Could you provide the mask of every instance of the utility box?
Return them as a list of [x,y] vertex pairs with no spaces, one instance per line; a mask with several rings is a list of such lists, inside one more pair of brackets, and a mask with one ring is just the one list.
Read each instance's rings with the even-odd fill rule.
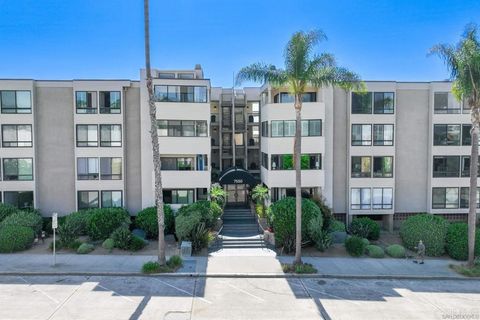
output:
[[181,256],[184,257],[190,257],[192,254],[192,243],[189,241],[182,241],[181,246]]

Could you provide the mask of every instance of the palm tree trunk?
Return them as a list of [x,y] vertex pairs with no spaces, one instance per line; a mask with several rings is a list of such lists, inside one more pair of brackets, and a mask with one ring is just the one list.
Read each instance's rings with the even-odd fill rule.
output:
[[302,209],[301,186],[301,119],[302,99],[301,95],[295,95],[295,103],[296,125],[294,143],[294,154],[295,176],[295,185],[296,207],[296,235],[295,239],[296,243],[295,254],[295,259],[294,264],[301,264],[302,262],[301,258],[302,228]]
[[472,117],[471,144],[470,169],[469,211],[468,218],[468,266],[473,267],[475,258],[474,254],[475,248],[475,237],[477,201],[477,186],[478,164],[478,144],[479,126],[477,117],[473,116]]
[[159,147],[157,126],[156,111],[150,64],[150,45],[149,22],[149,0],[144,0],[144,16],[145,38],[145,52],[146,74],[146,83],[148,94],[149,112],[151,125],[150,132],[152,143],[152,151],[154,168],[155,190],[155,203],[157,208],[158,234],[158,261],[160,265],[166,265],[164,230],[164,214],[163,197],[161,173],[161,167]]

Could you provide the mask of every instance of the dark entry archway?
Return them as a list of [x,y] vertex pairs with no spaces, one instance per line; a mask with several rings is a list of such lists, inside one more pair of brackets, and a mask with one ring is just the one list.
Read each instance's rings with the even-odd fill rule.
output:
[[219,183],[224,187],[227,194],[227,206],[246,206],[248,203],[248,192],[249,188],[252,188],[257,185],[259,181],[245,169],[237,167],[231,167],[221,172],[219,179]]

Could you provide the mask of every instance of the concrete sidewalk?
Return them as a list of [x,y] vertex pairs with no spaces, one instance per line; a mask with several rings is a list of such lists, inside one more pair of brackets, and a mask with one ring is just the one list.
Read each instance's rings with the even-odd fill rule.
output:
[[[61,254],[57,255],[57,264],[54,268],[52,264],[53,260],[51,255],[37,254],[0,254],[0,275],[13,274],[91,274],[104,275],[115,274],[140,274],[142,265],[146,262],[156,260],[156,256],[130,255],[91,255]],[[459,279],[464,278],[450,269],[449,265],[458,261],[442,259],[429,259],[422,265],[414,264],[411,260],[386,258],[382,259],[362,258],[324,258],[304,257],[302,261],[312,264],[318,271],[317,277],[366,278],[390,278],[435,279],[446,278]],[[293,257],[287,256],[276,257],[256,256],[220,257],[211,256],[207,257],[193,257],[185,259],[183,267],[174,275],[203,276],[219,277],[224,276],[247,277],[284,277],[280,264],[293,262]]]

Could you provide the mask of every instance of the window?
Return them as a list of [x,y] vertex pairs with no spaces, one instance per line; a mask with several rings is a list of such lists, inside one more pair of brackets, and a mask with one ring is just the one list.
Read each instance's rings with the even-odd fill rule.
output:
[[393,124],[374,124],[373,127],[373,132],[374,138],[373,145],[382,146],[393,146]]
[[302,120],[302,136],[321,136],[322,134],[322,123],[320,119],[318,120]]
[[4,203],[9,204],[16,207],[20,209],[30,209],[34,207],[33,195],[33,191],[5,191],[4,194]]
[[194,166],[195,162],[195,158],[193,157],[162,157],[161,160],[162,166],[162,170],[166,170],[167,171],[171,170],[174,171],[191,171],[195,170]]
[[243,133],[235,133],[234,138],[235,142],[235,146],[243,146],[244,144],[244,137]]
[[374,113],[377,114],[393,114],[394,112],[394,93],[392,92],[375,92],[374,95]]
[[197,171],[208,171],[208,155],[204,154],[200,154],[196,156],[196,167]]
[[351,209],[355,210],[366,209],[370,209],[371,205],[371,189],[369,188],[352,188],[351,191]]
[[154,88],[156,100],[158,102],[184,102],[207,103],[207,87],[203,86],[188,86],[166,85],[155,85]]
[[471,135],[470,131],[471,129],[471,125],[467,124],[463,124],[462,127],[462,144],[463,146],[467,146],[471,145]]
[[283,137],[284,135],[284,131],[283,127],[284,125],[284,121],[271,121],[271,136],[274,137]]
[[252,102],[251,104],[251,108],[252,112],[257,113],[260,111],[260,103],[258,102]]
[[77,125],[77,147],[97,147],[98,145],[98,126],[96,125]]
[[99,93],[99,101],[100,113],[105,114],[117,114],[121,113],[121,95],[120,91],[102,91],[100,92]]
[[158,78],[163,79],[174,79],[175,77],[175,73],[159,73],[158,76]]
[[352,178],[360,177],[362,178],[371,177],[371,158],[369,157],[352,156],[351,161],[351,169],[352,173],[351,174]]
[[393,177],[393,157],[389,156],[385,156],[381,157],[373,157],[373,177],[376,178],[389,178]]
[[440,188],[436,187],[437,188],[432,188],[432,209],[454,209],[458,208],[459,204],[458,202],[459,200],[458,188],[454,188],[448,187],[447,188],[441,187]]
[[268,170],[269,169],[268,164],[268,154],[263,152],[262,151],[262,156],[261,163],[262,167],[263,167]]
[[122,191],[101,191],[101,194],[102,208],[123,207],[122,195]]
[[158,130],[159,136],[180,137],[208,137],[208,128],[206,120],[157,120]]
[[261,133],[262,137],[267,137],[269,136],[269,132],[268,127],[269,129],[268,122],[269,121],[263,121],[261,124]]
[[6,181],[33,181],[33,158],[3,158],[3,179]]
[[98,208],[99,206],[99,192],[97,191],[78,191],[77,197],[78,199],[78,210],[93,208]]
[[393,205],[393,189],[391,188],[373,188],[372,200],[372,205],[373,209],[392,209]]
[[[289,154],[272,154],[271,157],[271,170],[290,170],[294,169],[293,162],[293,155]],[[301,170],[317,170],[321,169],[321,154],[301,154]]]
[[435,92],[434,95],[434,113],[439,114],[451,114],[460,113],[461,111],[460,104],[457,104],[454,99],[452,94],[448,92]]
[[433,177],[459,177],[460,163],[460,156],[433,156]]
[[101,126],[100,124],[100,146],[103,147],[121,147],[122,145],[122,140],[121,125],[102,124]]
[[296,124],[295,126],[295,121],[291,120],[292,121],[283,121],[283,127],[284,131],[283,132],[283,136],[287,137],[291,137],[295,136],[295,130]]
[[9,90],[7,91],[0,91],[0,95],[1,113],[32,113],[31,96],[31,91],[17,91]]
[[164,190],[163,192],[164,202],[170,204],[188,204],[193,203],[194,190],[192,189],[188,189],[184,190],[180,189],[175,189],[171,190]]
[[33,143],[32,142],[32,125],[2,125],[2,147],[32,147]]
[[[470,188],[468,187],[461,187],[460,190],[460,208],[469,208],[469,197],[470,199],[469,190]],[[476,207],[479,208],[480,208],[480,188],[477,188],[477,196],[476,194],[477,203]]]
[[452,145],[456,146],[460,146],[460,135],[461,127],[460,125],[442,124],[435,124],[434,127],[434,145],[443,146],[441,145],[448,146]]
[[361,93],[357,92],[352,92],[352,114],[371,114],[372,112],[372,92]]
[[[461,176],[464,177],[470,177],[470,156],[462,156],[461,165]],[[480,176],[480,167],[479,165],[478,172],[478,176]],[[480,161],[480,156],[479,159]]]
[[88,114],[97,113],[96,98],[96,92],[80,91],[76,91],[75,95],[76,97],[76,112],[79,114]]
[[194,79],[194,74],[192,73],[180,73],[176,76],[180,79]]
[[371,132],[371,125],[369,124],[366,125],[362,124],[352,124],[352,146],[367,146],[371,145],[371,139],[372,141]]
[[98,158],[89,158],[83,157],[81,158],[77,158],[77,179],[80,180],[98,180],[99,178],[99,163]]
[[[292,103],[295,101],[294,96],[286,92],[282,92],[280,93],[275,95],[274,98],[274,103]],[[314,92],[307,92],[302,95],[302,102],[316,102],[316,93]]]
[[249,115],[248,118],[248,122],[251,123],[258,123],[260,119],[261,118],[257,115]]
[[197,195],[197,201],[206,200],[208,200],[208,189],[206,188],[198,188],[196,189]]
[[104,157],[100,158],[100,175],[102,180],[121,180],[122,178],[122,158],[117,158]]

